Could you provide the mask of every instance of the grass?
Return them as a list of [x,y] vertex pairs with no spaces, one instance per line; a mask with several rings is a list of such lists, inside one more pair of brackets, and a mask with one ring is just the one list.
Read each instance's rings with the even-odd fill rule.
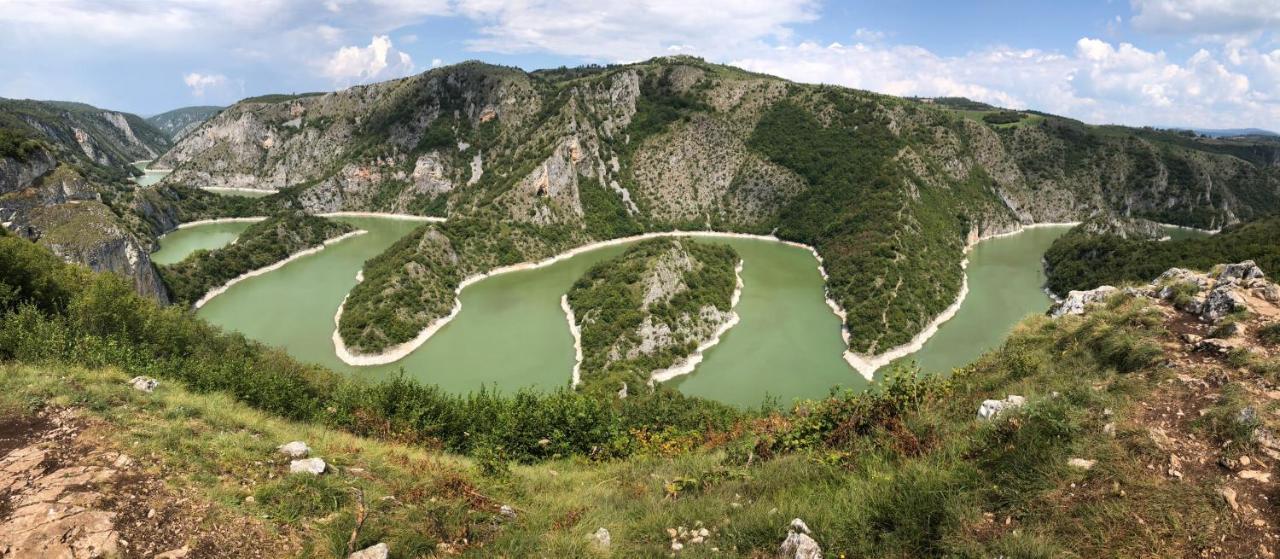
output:
[[[110,442],[151,459],[147,467],[179,489],[208,498],[228,514],[252,515],[300,538],[304,557],[343,557],[362,502],[369,514],[358,539],[360,546],[387,541],[395,558],[428,555],[449,548],[465,557],[603,557],[589,536],[602,526],[611,532],[613,557],[649,557],[669,554],[668,528],[705,527],[711,535],[704,544],[686,544],[681,557],[760,557],[776,551],[791,518],[804,518],[828,557],[1015,556],[1182,556],[1207,544],[1220,509],[1210,487],[1177,485],[1144,465],[1163,458],[1129,410],[1148,393],[1158,370],[1145,351],[1162,333],[1144,303],[1118,300],[1083,317],[1029,319],[999,348],[946,379],[886,381],[878,392],[859,396],[841,394],[744,421],[721,442],[649,448],[624,459],[593,460],[579,455],[530,464],[508,464],[500,458],[470,459],[391,441],[367,439],[309,424],[286,421],[249,408],[224,395],[189,393],[181,383],[166,381],[150,396],[127,388],[125,374],[116,370],[0,364],[0,412],[16,413],[44,406],[78,406],[107,424]],[[318,478],[291,476],[275,446],[291,440],[305,440],[334,470]],[[1009,394],[1027,396],[1028,406],[989,422],[973,418],[980,401]],[[1098,460],[1088,472],[1066,466],[1073,456]],[[485,475],[485,459],[500,463],[505,474]],[[503,503],[516,508],[514,519],[498,514]],[[1109,420],[1118,424],[1115,438],[1102,433]]]

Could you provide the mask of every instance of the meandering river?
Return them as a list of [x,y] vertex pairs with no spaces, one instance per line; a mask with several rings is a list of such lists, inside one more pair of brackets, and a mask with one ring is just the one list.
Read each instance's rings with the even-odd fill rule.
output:
[[[543,268],[498,275],[475,284],[462,291],[463,312],[411,355],[391,365],[351,368],[336,357],[332,347],[333,315],[364,263],[418,225],[413,222],[376,218],[338,218],[368,231],[262,276],[243,281],[204,306],[198,313],[211,322],[289,351],[293,356],[357,376],[379,378],[400,373],[457,393],[489,386],[508,392],[523,387],[546,389],[568,385],[573,357],[572,340],[558,299],[589,266],[625,251],[627,245],[599,248]],[[816,261],[807,250],[770,241],[720,238],[703,241],[731,243],[744,259],[742,298],[737,309],[742,321],[725,335],[693,373],[669,382],[685,393],[739,405],[758,405],[770,396],[784,403],[797,397],[823,397],[833,386],[858,389],[867,382],[841,359],[840,323],[826,305]],[[1029,314],[1044,312],[1051,302],[1042,289],[1044,279],[1040,258],[1047,247],[1070,227],[1056,226],[1029,229],[1019,234],[983,241],[972,250],[967,271],[970,291],[959,311],[918,352],[898,362],[915,361],[925,373],[946,373],[998,345],[1016,323]],[[162,238],[162,249],[154,255],[158,262],[172,262],[197,249],[224,246],[249,224],[217,223],[182,229]]]

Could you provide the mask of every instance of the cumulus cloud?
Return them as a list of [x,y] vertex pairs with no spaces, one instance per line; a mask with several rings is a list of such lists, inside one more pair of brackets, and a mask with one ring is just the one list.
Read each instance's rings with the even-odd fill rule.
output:
[[389,36],[382,35],[373,37],[368,47],[348,46],[340,49],[329,57],[323,68],[323,74],[338,83],[347,84],[389,79],[406,75],[413,72],[415,67],[410,55],[395,49]]
[[962,96],[1010,108],[1033,108],[1083,119],[1090,122],[1211,127],[1260,126],[1280,129],[1280,100],[1273,95],[1280,72],[1280,51],[1262,53],[1245,49],[1239,66],[1225,61],[1226,56],[1201,49],[1184,60],[1172,60],[1165,52],[1145,50],[1133,45],[1086,37],[1079,40],[1071,53],[996,47],[956,56],[941,56],[919,46],[866,44],[821,46],[812,42],[758,49],[747,56],[730,60],[735,65],[804,82],[830,83],[898,95],[927,96]]
[[480,23],[479,36],[468,43],[473,50],[504,53],[543,52],[608,61],[635,61],[666,52],[673,47],[680,52],[695,52],[710,56],[727,55],[737,49],[761,40],[780,40],[791,36],[791,25],[814,20],[819,10],[815,0],[624,0],[604,4],[593,0],[533,0],[521,2],[504,2],[492,0],[457,0],[456,12]]
[[1275,28],[1280,25],[1280,0],[1132,0],[1133,17],[1131,22],[1140,30],[1165,33],[1190,33],[1199,35],[1218,34],[1232,34]]
[[193,95],[197,97],[203,97],[207,90],[223,87],[227,84],[227,80],[226,76],[219,74],[202,74],[193,72],[185,75],[183,79],[184,83],[190,88]]

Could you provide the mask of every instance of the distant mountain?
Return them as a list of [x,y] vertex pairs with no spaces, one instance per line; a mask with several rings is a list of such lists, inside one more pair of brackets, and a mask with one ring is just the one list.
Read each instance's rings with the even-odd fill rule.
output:
[[1256,128],[1209,129],[1190,128],[1192,129],[1187,129],[1199,135],[1216,138],[1253,136],[1262,137],[1280,137],[1280,134],[1268,130]]
[[213,106],[192,106],[179,108],[149,117],[147,121],[170,137],[174,141],[179,140],[198,127],[203,123],[220,112],[225,107]]

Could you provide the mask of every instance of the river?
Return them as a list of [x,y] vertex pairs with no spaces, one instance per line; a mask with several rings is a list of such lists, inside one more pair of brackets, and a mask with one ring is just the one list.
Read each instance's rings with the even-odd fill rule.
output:
[[[261,341],[286,348],[294,357],[366,378],[383,378],[403,371],[412,378],[460,393],[491,385],[507,392],[523,386],[544,390],[568,385],[572,364],[572,341],[558,299],[590,265],[625,251],[626,245],[600,248],[542,268],[499,275],[474,284],[462,292],[463,311],[420,348],[398,363],[372,367],[350,367],[337,358],[332,347],[333,315],[363,264],[419,224],[382,218],[338,218],[368,231],[268,274],[241,282],[203,307],[198,313],[209,321]],[[683,392],[737,405],[758,405],[770,396],[784,403],[800,397],[822,397],[834,386],[856,389],[866,386],[865,380],[842,360],[839,322],[826,305],[816,261],[807,250],[770,241],[745,239],[702,239],[731,244],[743,258],[743,294],[737,309],[742,321],[722,337],[693,373],[669,382]],[[984,241],[972,248],[968,270],[969,294],[954,318],[943,324],[922,349],[897,363],[916,362],[925,373],[947,373],[1001,343],[1011,328],[1028,315],[1044,312],[1052,301],[1043,291],[1042,253],[1070,227],[1053,225]],[[164,237],[156,262],[169,262],[195,249],[222,247],[249,224],[220,222],[182,229]]]

